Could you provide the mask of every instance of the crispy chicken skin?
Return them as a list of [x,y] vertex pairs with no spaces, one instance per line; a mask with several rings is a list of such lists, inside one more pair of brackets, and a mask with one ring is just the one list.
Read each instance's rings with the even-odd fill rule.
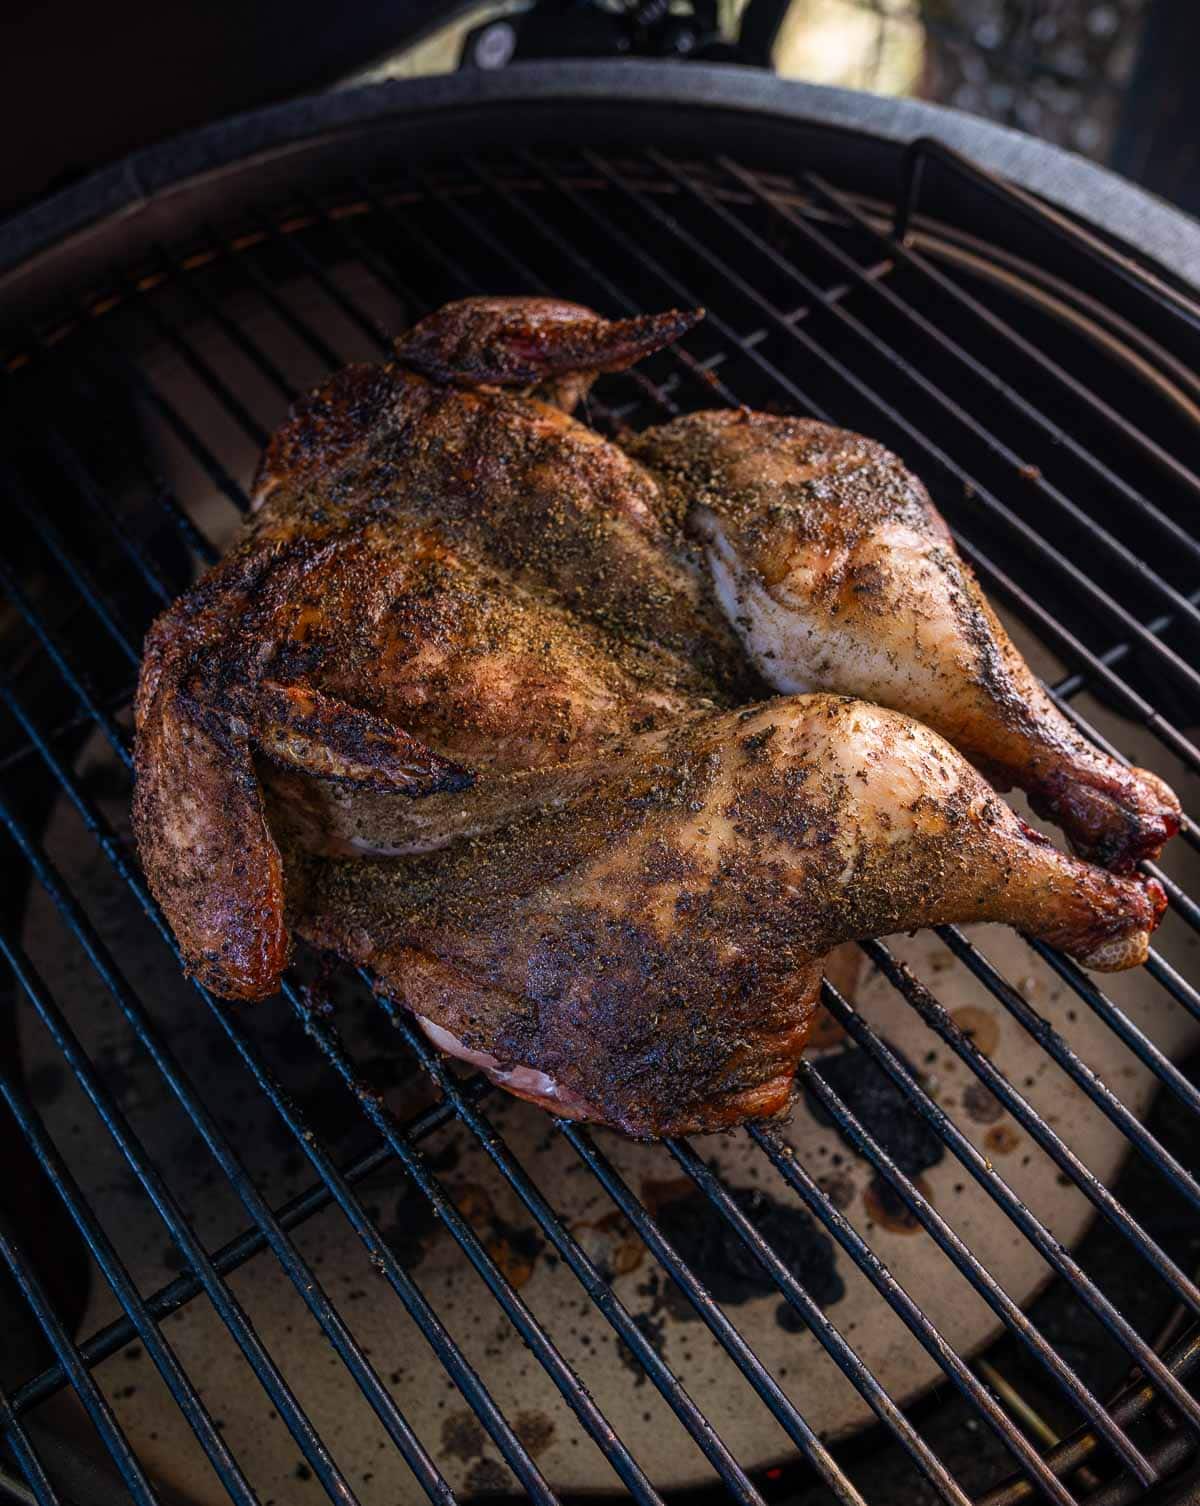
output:
[[839,942],[943,919],[996,919],[1022,926],[1099,969],[1135,965],[1162,908],[1157,886],[1089,867],[1032,836],[950,743],[998,785],[1021,784],[1083,852],[1124,874],[1175,830],[1179,808],[1165,785],[1089,749],[1047,701],[986,604],[919,482],[873,441],[804,420],[707,412],[612,443],[569,415],[599,371],[619,369],[687,330],[699,315],[673,313],[611,323],[578,306],[542,299],[480,299],[445,307],[403,336],[389,365],[348,367],[300,402],[267,448],[254,485],[254,511],[233,551],[155,622],[148,637],[137,702],[135,833],[150,882],[194,975],[225,998],[261,998],[277,988],[293,931],[370,966],[410,1004],[436,1043],[482,1065],[515,1093],[640,1134],[719,1127],[781,1108],[812,1014],[823,958]]
[[[655,482],[622,452],[557,408],[527,395],[439,384],[397,365],[346,368],[298,405],[265,454],[254,489],[255,511],[233,551],[155,622],[148,636],[137,704],[135,830],[151,883],[195,974],[222,996],[254,998],[274,992],[288,955],[277,841],[294,836],[329,853],[414,851],[482,830],[551,795],[553,782],[510,777],[577,759],[631,726],[652,726],[697,707],[733,703],[762,690],[697,563],[665,533],[655,509]],[[505,306],[500,334],[526,351],[543,342],[547,380],[558,382],[563,357],[545,328],[601,367],[627,362],[692,323],[691,315],[610,324],[583,312],[535,303]],[[420,337],[422,363],[441,343],[460,348],[458,322],[435,318]],[[588,374],[575,372],[572,401]]]
[[293,925],[311,940],[367,966],[410,1005],[440,1044],[457,1048],[513,1086],[514,1069],[524,1069],[526,1093],[562,1113],[601,1120],[637,1136],[712,1131],[785,1108],[827,955],[838,943],[948,921],[992,920],[1015,924],[1097,968],[1120,968],[1141,961],[1164,899],[1154,881],[1118,877],[1064,855],[1027,829],[969,764],[937,734],[906,717],[852,698],[820,695],[782,698],[621,741],[573,797],[488,836],[412,862],[308,862],[289,879]]

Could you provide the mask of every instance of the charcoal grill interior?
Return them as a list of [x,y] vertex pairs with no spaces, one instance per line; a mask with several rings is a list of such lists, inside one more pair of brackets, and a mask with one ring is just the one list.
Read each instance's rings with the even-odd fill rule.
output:
[[[18,308],[3,300],[4,663],[0,811],[19,892],[0,914],[7,978],[0,1077],[8,1117],[0,1221],[10,1350],[0,1367],[0,1501],[439,1501],[508,1493],[548,1503],[583,1488],[654,1502],[683,1484],[706,1500],[1127,1502],[1189,1464],[1196,1439],[1199,1094],[1185,1057],[1200,1037],[1192,823],[1159,869],[1171,912],[1138,978],[1095,980],[1047,948],[981,928],[865,945],[865,979],[849,994],[827,983],[828,1045],[800,1067],[804,1101],[791,1124],[649,1149],[524,1109],[438,1059],[397,1003],[312,958],[268,1006],[230,1008],[183,980],[121,824],[129,793],[130,703],[145,626],[230,537],[256,452],[293,397],[348,360],[385,357],[392,334],[444,300],[476,291],[555,292],[614,313],[702,303],[710,316],[682,347],[596,387],[590,419],[611,432],[705,405],[742,403],[816,415],[879,435],[924,477],[966,554],[1085,732],[1169,776],[1188,802],[1200,764],[1200,589],[1195,519],[1200,307],[1172,280],[931,142],[841,181],[836,142],[783,168],[766,144],[616,148],[582,118],[571,139],[544,129],[421,158],[361,141],[308,172],[181,211],[170,233],[98,258],[94,248]],[[844,1331],[829,1273],[799,1259],[778,1209],[805,1211],[811,1238],[898,1337],[884,1385],[867,1334]],[[287,1479],[256,1474],[254,1442],[222,1399],[236,1369],[295,1460]],[[980,1018],[942,1007],[952,977],[966,978],[1037,1072],[1006,1076]],[[172,1479],[144,1392],[168,1410],[208,1483],[200,1495]],[[268,1271],[295,1310],[295,1342],[277,1350],[250,1271]],[[772,1297],[769,1354],[727,1278],[730,1263]],[[438,1301],[440,1262],[458,1263],[470,1321],[492,1336],[483,1348]],[[833,1166],[812,1153],[820,1132],[869,1180],[872,1199],[840,1197]],[[372,1461],[322,1422],[334,1394],[370,1423]],[[563,1215],[569,1186],[586,1185],[622,1253]],[[331,1270],[308,1235],[325,1220],[354,1235],[352,1264]],[[203,1308],[224,1337],[220,1364],[190,1354],[185,1318]],[[114,1213],[117,1183],[158,1233],[151,1259]],[[545,1428],[593,1462],[563,1486]],[[900,1108],[901,1130],[854,1087],[871,1070]],[[369,1284],[395,1318],[365,1333],[354,1304]],[[815,1428],[821,1394],[842,1388],[850,1423]],[[916,1133],[943,1165],[947,1196],[906,1148]],[[999,1275],[1010,1246],[1037,1269],[1011,1292]],[[295,1345],[321,1353],[320,1384],[292,1372]],[[704,1342],[720,1367],[691,1384],[691,1347]],[[766,1418],[771,1441],[750,1451],[728,1439]],[[949,1341],[962,1302],[976,1314],[970,1344]],[[519,1356],[524,1381],[495,1382],[500,1353]],[[723,1265],[700,1258],[699,1227],[724,1243]],[[615,1426],[634,1392],[646,1426]],[[90,1262],[89,1329],[76,1238]],[[447,1389],[440,1421],[420,1392]]]

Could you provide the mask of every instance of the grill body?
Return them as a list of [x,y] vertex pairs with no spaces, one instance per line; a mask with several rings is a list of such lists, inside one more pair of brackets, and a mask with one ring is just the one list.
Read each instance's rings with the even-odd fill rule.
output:
[[[897,116],[851,131],[843,96],[781,113],[772,80],[637,70],[528,82],[431,81],[397,114],[353,98],[256,118],[139,160],[16,228],[0,302],[6,369],[0,479],[9,500],[0,804],[21,896],[0,918],[11,992],[1,1084],[14,1152],[0,1224],[16,1336],[0,1399],[15,1500],[293,1499],[377,1500],[607,1488],[650,1502],[676,1484],[755,1502],[785,1486],[815,1500],[1131,1500],[1187,1462],[1200,1409],[1191,1394],[1197,1089],[1181,1064],[1197,1032],[1190,826],[1165,864],[1172,912],[1145,975],[1095,982],[1049,951],[985,931],[870,944],[854,1000],[828,986],[829,1050],[801,1068],[806,1104],[789,1127],[752,1129],[729,1142],[639,1149],[509,1104],[441,1064],[395,1006],[346,976],[299,977],[262,1010],[228,1009],[183,981],[126,840],[130,698],[144,626],[230,536],[257,450],[294,395],[350,359],[380,359],[393,332],[441,301],[473,291],[557,292],[614,313],[698,302],[711,314],[687,349],[597,387],[596,422],[638,426],[693,407],[738,401],[811,413],[878,435],[922,474],[972,562],[1066,706],[1092,733],[1188,788],[1199,765],[1194,447],[1200,314],[1179,274],[1200,262],[1187,222],[999,132],[985,140],[991,159],[1094,214],[1084,229],[933,142],[905,151]],[[153,1419],[165,1415],[196,1468],[181,1488]],[[290,1450],[291,1474],[263,1470],[258,1417]],[[1048,1280],[1068,1312],[1021,1311]],[[935,1379],[945,1383],[937,1412],[902,1412]],[[1008,1348],[980,1371],[974,1353],[997,1330]],[[93,1284],[83,1313],[81,1241]],[[1159,260],[1135,254],[1140,225]],[[332,1396],[360,1421],[352,1439]]]

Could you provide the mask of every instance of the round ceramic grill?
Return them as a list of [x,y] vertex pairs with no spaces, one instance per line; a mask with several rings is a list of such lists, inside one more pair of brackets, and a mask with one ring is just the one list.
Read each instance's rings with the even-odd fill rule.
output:
[[1200,310],[1181,284],[948,150],[726,113],[715,105],[640,118],[592,101],[575,112],[446,110],[404,130],[357,127],[189,178],[71,236],[49,237],[0,290],[6,373],[0,472],[7,508],[0,813],[21,896],[0,914],[11,991],[1,1076],[11,1158],[0,1200],[11,1351],[0,1365],[0,1499],[74,1502],[379,1501],[621,1493],[650,1502],[684,1489],[744,1500],[1129,1502],[1189,1464],[1200,1411],[1187,1383],[1197,1354],[1197,1091],[1185,1062],[1200,1036],[1191,824],[1156,869],[1172,905],[1145,969],[1096,980],[1047,948],[994,927],[946,928],[840,955],[789,1123],[652,1147],[549,1118],[438,1059],[403,1012],[348,970],[314,958],[266,1005],[226,1007],[186,980],[129,845],[130,703],[145,626],[231,539],[257,452],[293,398],[346,361],[384,359],[392,335],[441,302],[473,292],[556,293],[616,314],[703,303],[710,315],[683,346],[596,386],[588,417],[608,433],[724,403],[814,414],[879,436],[921,474],[1025,653],[1084,732],[1192,794],[1199,686],[1195,447]]

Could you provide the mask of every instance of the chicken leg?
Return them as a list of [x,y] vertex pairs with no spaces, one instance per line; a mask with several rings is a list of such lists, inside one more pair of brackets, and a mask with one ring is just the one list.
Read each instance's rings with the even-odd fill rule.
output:
[[815,694],[700,718],[625,740],[573,797],[489,837],[410,862],[311,863],[288,875],[298,932],[367,966],[410,1006],[437,1045],[482,1065],[509,1089],[564,1114],[598,1120],[639,1136],[705,1131],[778,1112],[790,1101],[794,1068],[812,1020],[824,958],[839,943],[947,921],[1005,921],[1069,952],[1091,968],[1116,969],[1140,962],[1165,900],[1154,881],[1118,877],[1063,854],[1025,827],[947,741],[903,715],[847,697]]
[[920,481],[877,441],[811,420],[727,411],[692,414],[636,437],[625,448],[660,478],[667,503],[681,525],[704,546],[719,599],[766,682],[782,692],[838,689],[905,711],[942,733],[1001,789],[1025,789],[1035,812],[1057,822],[1080,855],[1123,873],[1156,854],[1179,827],[1179,804],[1171,790],[1152,772],[1123,766],[1088,743],[1049,699],[999,623]]

